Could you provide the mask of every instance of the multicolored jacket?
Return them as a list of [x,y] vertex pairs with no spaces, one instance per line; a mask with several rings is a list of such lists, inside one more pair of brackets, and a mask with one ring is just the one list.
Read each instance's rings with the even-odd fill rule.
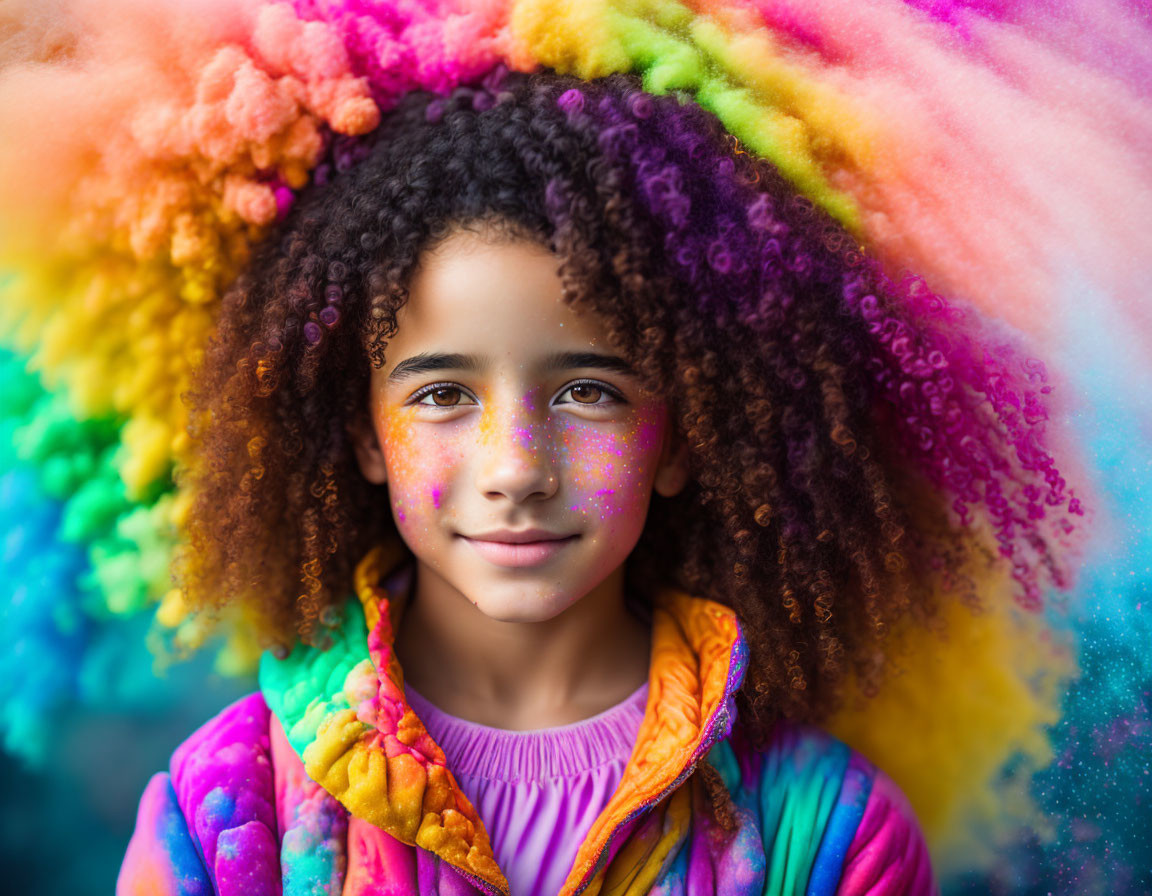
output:
[[[239,700],[193,734],[173,755],[169,772],[155,775],[145,790],[117,887],[118,896],[167,894],[381,896],[508,896],[508,883],[493,857],[489,834],[405,696],[392,641],[407,595],[386,591],[385,574],[397,557],[379,548],[356,569],[358,602],[352,601],[336,645],[325,651],[300,645],[284,660],[265,654],[260,671],[260,692]],[[817,729],[781,723],[767,747],[756,751],[742,738],[733,699],[745,672],[747,647],[732,609],[668,590],[654,605],[649,697],[646,712],[620,785],[585,837],[561,893],[565,896],[825,894],[930,894],[936,891],[927,851],[913,814],[895,784],[860,755]],[[718,819],[697,767],[706,759],[731,793],[735,819]]]

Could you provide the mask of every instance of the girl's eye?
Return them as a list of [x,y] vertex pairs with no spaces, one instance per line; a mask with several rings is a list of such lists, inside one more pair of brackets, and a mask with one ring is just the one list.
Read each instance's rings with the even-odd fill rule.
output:
[[464,391],[458,387],[449,385],[437,385],[427,387],[415,396],[415,403],[424,406],[432,406],[446,408],[456,407],[472,403]]
[[571,401],[561,401],[557,403],[569,403],[593,406],[604,406],[623,401],[623,396],[619,393],[603,384],[590,381],[575,383],[567,387],[560,395],[571,395]]
[[595,386],[587,384],[582,384],[571,387],[568,391],[571,393],[572,398],[578,403],[586,403],[593,404],[598,402],[600,397],[604,394],[602,390]]

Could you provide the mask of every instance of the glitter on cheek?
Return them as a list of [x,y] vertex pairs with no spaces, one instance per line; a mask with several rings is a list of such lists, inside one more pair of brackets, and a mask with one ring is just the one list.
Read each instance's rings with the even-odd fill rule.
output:
[[646,415],[639,425],[637,435],[637,444],[640,450],[646,454],[654,451],[658,451],[662,444],[665,432],[665,425],[663,420]]
[[629,415],[623,427],[618,420],[611,425],[568,417],[553,440],[557,452],[558,466],[563,469],[570,496],[569,510],[602,523],[625,524],[645,511],[651,490],[652,470],[663,441],[662,407],[654,404],[639,408]]
[[585,455],[599,455],[603,457],[608,455],[623,456],[623,449],[620,438],[617,434],[610,432],[604,432],[590,428],[578,427],[577,437],[580,442],[580,452]]
[[407,408],[397,408],[383,419],[381,439],[388,468],[389,494],[395,519],[407,538],[420,540],[439,526],[435,517],[448,506],[453,472],[458,467],[463,454],[460,443],[464,429],[449,423],[429,423]]
[[638,505],[639,496],[633,493],[634,489],[628,488],[632,483],[625,481],[620,484],[626,487],[622,490],[609,487],[598,489],[595,493],[597,511],[600,518],[604,521],[621,516],[629,516]]
[[413,422],[414,412],[408,408],[397,408],[397,409],[381,411],[380,423],[377,430],[381,432],[381,444],[387,455],[405,455],[409,453],[414,426]]
[[618,439],[610,434],[598,433],[595,438],[590,439],[575,453],[576,461],[572,474],[574,490],[590,513],[602,521],[618,515],[625,510],[628,503],[627,494],[633,490],[627,475],[629,465],[621,460],[626,455]]

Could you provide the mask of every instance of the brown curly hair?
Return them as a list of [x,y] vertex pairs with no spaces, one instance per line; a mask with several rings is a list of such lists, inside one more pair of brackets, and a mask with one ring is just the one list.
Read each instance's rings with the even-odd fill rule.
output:
[[355,462],[347,426],[365,409],[371,366],[380,366],[420,255],[464,222],[494,221],[558,254],[565,301],[599,315],[646,385],[666,396],[674,422],[689,448],[692,483],[675,498],[654,497],[644,535],[628,563],[628,587],[639,596],[669,585],[735,607],[750,643],[749,669],[739,698],[742,721],[758,740],[779,716],[817,720],[833,707],[843,675],[851,669],[867,685],[881,673],[877,644],[901,612],[931,613],[942,572],[959,576],[969,544],[956,531],[979,506],[992,553],[1009,554],[1025,599],[1057,569],[1051,539],[1037,520],[1066,501],[1062,482],[1040,441],[1037,388],[1019,383],[1010,349],[987,349],[970,334],[973,321],[913,281],[894,284],[863,254],[853,237],[792,191],[771,165],[742,152],[716,119],[685,96],[651,97],[626,75],[586,83],[546,72],[438,96],[413,92],[386,118],[367,144],[339,146],[274,236],[265,242],[225,299],[220,322],[191,394],[195,460],[179,474],[194,496],[176,572],[189,604],[204,613],[236,602],[256,612],[264,641],[284,648],[298,638],[322,646],[350,590],[353,565],[373,544],[399,537],[387,512],[386,488],[366,483]]

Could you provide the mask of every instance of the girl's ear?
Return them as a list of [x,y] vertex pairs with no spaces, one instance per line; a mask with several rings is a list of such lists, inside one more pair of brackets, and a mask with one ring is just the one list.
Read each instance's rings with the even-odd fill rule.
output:
[[380,485],[387,483],[387,473],[383,454],[375,431],[366,412],[360,412],[348,423],[347,430],[362,475],[371,483]]
[[674,432],[670,430],[661,457],[654,481],[654,490],[663,497],[672,497],[682,491],[689,479],[688,455],[687,444]]

